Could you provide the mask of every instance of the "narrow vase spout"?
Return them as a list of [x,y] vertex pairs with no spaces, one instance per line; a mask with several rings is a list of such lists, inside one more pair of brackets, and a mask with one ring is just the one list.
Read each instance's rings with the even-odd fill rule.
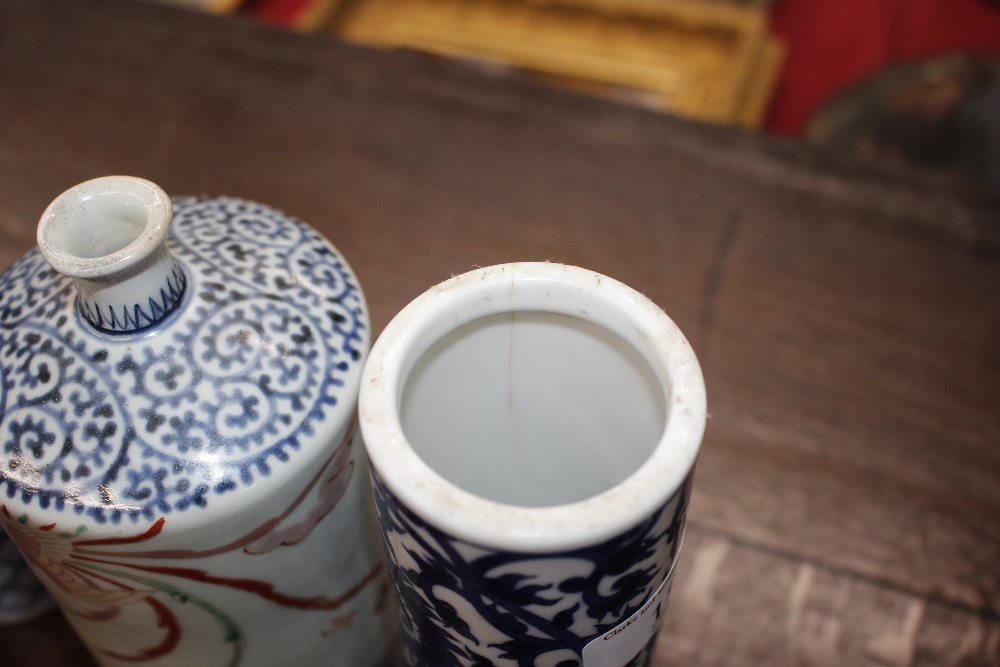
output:
[[168,195],[154,183],[140,178],[124,176],[109,176],[88,181],[69,189],[53,201],[42,215],[38,228],[38,243],[41,253],[54,269],[73,278],[77,291],[77,305],[80,315],[96,329],[110,333],[135,332],[155,325],[178,307],[186,289],[186,274],[164,244],[174,212]]

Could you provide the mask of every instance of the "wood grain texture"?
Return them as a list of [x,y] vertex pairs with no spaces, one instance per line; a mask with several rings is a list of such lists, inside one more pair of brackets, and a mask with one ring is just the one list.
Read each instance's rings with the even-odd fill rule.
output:
[[836,665],[867,667],[928,667],[964,665],[1000,666],[1000,622],[949,605],[932,602],[921,596],[891,588],[806,560],[767,553],[718,533],[689,528],[670,603],[658,641],[654,664],[658,667],[750,665],[770,665],[776,667],[818,667]]
[[[7,266],[34,243],[34,226],[47,203],[68,186],[102,174],[129,173],[152,179],[174,194],[236,195],[266,202],[310,222],[335,243],[354,266],[367,293],[375,334],[413,297],[454,273],[511,260],[549,260],[581,265],[617,278],[646,293],[678,322],[698,351],[706,371],[711,418],[699,466],[688,540],[655,665],[997,665],[1000,587],[1000,197],[928,174],[864,164],[773,139],[673,119],[557,91],[511,74],[492,74],[424,55],[372,51],[232,19],[222,20],[139,3],[0,0],[0,265]],[[90,665],[58,614],[32,625],[0,632],[3,665]]]

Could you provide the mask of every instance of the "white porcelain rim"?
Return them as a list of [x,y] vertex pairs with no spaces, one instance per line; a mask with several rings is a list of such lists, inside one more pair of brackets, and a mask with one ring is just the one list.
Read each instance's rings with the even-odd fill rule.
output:
[[[694,466],[705,427],[706,395],[701,370],[692,348],[675,323],[646,296],[611,278],[582,268],[545,262],[504,264],[467,272],[435,286],[406,306],[389,324],[374,345],[363,373],[359,401],[360,425],[372,466],[396,499],[420,517],[455,537],[489,548],[526,553],[550,553],[596,544],[615,536],[648,518],[676,493]],[[649,362],[664,391],[666,428],[649,458],[624,481],[602,493],[578,502],[541,508],[513,506],[481,498],[444,479],[419,457],[404,435],[399,413],[404,381],[421,355],[438,339],[462,325],[484,316],[513,310],[561,313],[589,321],[621,336]]]
[[[59,272],[72,277],[93,279],[110,277],[121,273],[140,263],[144,258],[157,249],[167,236],[173,217],[172,203],[165,191],[153,182],[137,177],[116,175],[96,178],[79,184],[65,191],[49,204],[41,216],[37,230],[37,240],[40,251],[49,264]],[[143,200],[147,210],[147,222],[143,231],[134,241],[117,251],[97,258],[82,258],[67,252],[57,238],[59,229],[70,217],[67,210],[98,194],[105,194],[117,188],[138,196]]]

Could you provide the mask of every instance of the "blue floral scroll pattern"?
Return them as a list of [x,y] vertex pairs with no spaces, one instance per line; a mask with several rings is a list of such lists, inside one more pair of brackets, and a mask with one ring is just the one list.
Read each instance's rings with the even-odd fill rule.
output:
[[[373,487],[401,621],[407,658],[413,667],[580,667],[584,645],[629,617],[649,599],[667,575],[680,544],[690,491],[691,476],[662,508],[640,524],[603,543],[588,548],[543,555],[494,551],[459,540],[430,525],[398,502],[372,468]],[[654,637],[627,667],[645,667],[652,658]]]
[[51,269],[35,248],[0,277],[0,488],[6,497],[112,522],[207,506],[214,495],[238,492],[291,458],[335,412],[349,409],[353,397],[343,395],[345,378],[358,374],[369,341],[363,299],[353,274],[334,248],[314,230],[268,207],[236,199],[177,198],[167,246],[187,273],[187,289],[180,307],[159,324],[141,333],[109,335],[96,331],[73,306],[76,293],[71,280]]

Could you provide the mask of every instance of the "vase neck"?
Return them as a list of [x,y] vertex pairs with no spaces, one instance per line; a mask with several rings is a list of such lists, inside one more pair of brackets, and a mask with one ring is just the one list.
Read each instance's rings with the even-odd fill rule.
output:
[[152,327],[169,315],[180,303],[186,288],[186,278],[182,268],[166,247],[165,240],[172,218],[172,206],[167,194],[153,183],[135,177],[113,176],[88,181],[66,191],[50,204],[41,218],[38,229],[39,247],[44,257],[56,270],[73,278],[77,291],[77,306],[82,317],[98,330],[110,333],[128,333]]

